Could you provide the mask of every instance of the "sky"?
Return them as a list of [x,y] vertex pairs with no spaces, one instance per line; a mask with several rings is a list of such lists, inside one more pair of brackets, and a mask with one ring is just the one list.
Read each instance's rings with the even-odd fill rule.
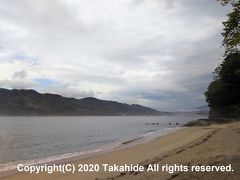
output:
[[166,111],[189,109],[206,104],[204,94],[213,76],[212,72],[220,62],[224,51],[221,45],[222,38],[221,34],[223,27],[221,22],[226,20],[226,15],[229,11],[229,7],[224,7],[218,2],[214,0],[117,0],[33,0],[0,0],[0,87],[11,89],[34,89],[42,93],[56,93],[68,97],[82,98],[90,96],[106,100],[112,100],[131,104],[135,103]]

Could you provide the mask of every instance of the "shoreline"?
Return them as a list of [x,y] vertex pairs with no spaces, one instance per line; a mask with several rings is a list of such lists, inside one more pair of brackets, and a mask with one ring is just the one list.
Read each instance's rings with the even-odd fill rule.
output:
[[0,178],[7,176],[16,174],[18,173],[16,168],[17,164],[21,163],[25,165],[40,165],[45,164],[49,165],[56,164],[66,163],[74,161],[82,160],[90,158],[110,152],[124,149],[133,147],[137,145],[146,144],[156,139],[167,135],[173,133],[178,130],[180,129],[187,128],[182,126],[177,126],[179,127],[174,127],[166,128],[158,130],[152,132],[148,132],[144,134],[136,136],[128,137],[122,140],[111,143],[104,145],[103,145],[98,148],[88,150],[69,153],[60,154],[42,158],[38,158],[30,160],[21,160],[13,162],[9,162],[1,165],[3,165],[11,164],[11,166],[16,166],[14,167],[6,168],[6,170],[0,170]]
[[[55,163],[56,164],[72,163],[77,164],[81,163],[88,164],[95,163],[102,164],[108,162],[111,160],[115,160],[119,163],[119,156],[124,156],[121,163],[130,163],[130,162],[134,164],[143,162],[147,159],[152,158],[160,154],[166,153],[168,151],[191,142],[200,137],[211,131],[212,130],[206,129],[202,132],[202,127],[192,127],[190,128],[183,128],[176,130],[176,131],[156,138],[139,144],[130,143],[125,146],[123,146],[109,150],[86,155],[85,156],[81,156],[58,160],[46,163],[50,165]],[[16,172],[16,169],[11,171],[3,173],[0,173],[1,175],[0,179],[17,179],[21,177],[19,176],[24,176],[24,179],[29,177],[29,178],[38,176],[51,179],[54,178],[52,175],[48,175],[47,173],[43,173],[36,175],[26,173],[22,173]],[[159,142],[163,147],[159,147],[154,150],[154,153],[150,151],[151,152],[147,157],[143,157],[139,156],[139,151],[146,153],[146,149],[150,149],[148,147],[152,150],[152,146],[156,147],[156,142],[159,146]],[[178,142],[173,143],[170,141],[171,139],[175,140],[177,137],[178,141],[179,141],[181,136],[192,134],[196,134],[196,131],[198,131],[197,136],[194,136],[186,141],[182,139],[183,142]],[[79,176],[83,175],[84,178],[91,179],[95,179],[95,174],[97,178],[99,173],[81,173],[83,174],[69,174],[69,176],[75,176],[73,175]],[[116,175],[119,173],[114,172],[107,175],[104,173],[99,176],[105,176],[105,175],[109,176]],[[128,158],[130,153],[132,155],[138,155],[133,158],[126,159],[126,155]],[[62,176],[66,176],[63,173]]]
[[58,162],[61,163],[70,163],[76,166],[79,164],[113,164],[122,165],[126,164],[141,165],[146,166],[150,164],[157,164],[161,166],[165,164],[169,164],[200,165],[198,164],[207,165],[225,165],[232,164],[233,168],[236,173],[232,172],[230,174],[226,172],[224,173],[215,172],[207,173],[199,173],[193,172],[189,173],[175,172],[171,174],[164,172],[105,172],[101,170],[98,172],[84,172],[71,174],[71,173],[64,174],[56,172],[50,175],[45,172],[42,172],[38,174],[18,173],[10,175],[0,178],[0,179],[11,180],[23,180],[38,179],[53,180],[58,179],[62,180],[69,179],[73,180],[82,179],[98,180],[107,179],[133,180],[144,179],[180,179],[210,179],[217,179],[223,176],[228,177],[230,176],[236,180],[240,178],[239,171],[240,173],[240,156],[239,152],[240,146],[239,138],[240,134],[240,121],[227,124],[214,124],[209,126],[191,127],[180,129],[174,132],[147,142],[143,144],[139,144],[125,148],[119,148],[106,152],[99,153],[92,156],[81,159],[74,158],[65,162]]

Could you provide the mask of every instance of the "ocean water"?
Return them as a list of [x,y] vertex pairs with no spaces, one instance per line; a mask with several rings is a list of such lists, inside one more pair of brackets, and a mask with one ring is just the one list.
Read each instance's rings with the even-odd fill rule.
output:
[[14,169],[18,163],[33,164],[47,162],[77,156],[109,149],[117,147],[126,144],[126,142],[131,141],[134,139],[145,138],[155,135],[160,135],[179,127],[174,124],[178,123],[181,125],[193,120],[203,118],[200,116],[186,117],[164,116],[87,116],[85,117],[0,117],[0,171]]

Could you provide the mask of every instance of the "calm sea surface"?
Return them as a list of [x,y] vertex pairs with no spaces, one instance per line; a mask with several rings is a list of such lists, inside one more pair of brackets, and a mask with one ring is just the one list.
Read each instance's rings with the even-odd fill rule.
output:
[[[123,142],[133,138],[148,136],[153,133],[160,133],[176,127],[175,123],[184,124],[192,120],[203,118],[199,116],[189,117],[159,116],[91,116],[89,117],[0,117],[0,171],[10,169],[19,162],[32,163],[42,162],[80,155],[92,152],[96,152],[102,150],[119,146]],[[173,125],[169,125],[170,122]]]

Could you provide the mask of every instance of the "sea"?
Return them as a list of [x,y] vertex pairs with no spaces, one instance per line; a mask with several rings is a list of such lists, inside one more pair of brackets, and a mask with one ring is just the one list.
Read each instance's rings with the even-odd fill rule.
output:
[[204,116],[190,116],[186,117],[180,116],[90,116],[68,117],[21,117],[0,117],[0,172],[15,169],[18,163],[22,163],[28,165],[47,163],[64,159],[77,157],[121,147],[133,142],[143,140],[155,138],[174,131],[180,128],[189,121],[205,118]]

